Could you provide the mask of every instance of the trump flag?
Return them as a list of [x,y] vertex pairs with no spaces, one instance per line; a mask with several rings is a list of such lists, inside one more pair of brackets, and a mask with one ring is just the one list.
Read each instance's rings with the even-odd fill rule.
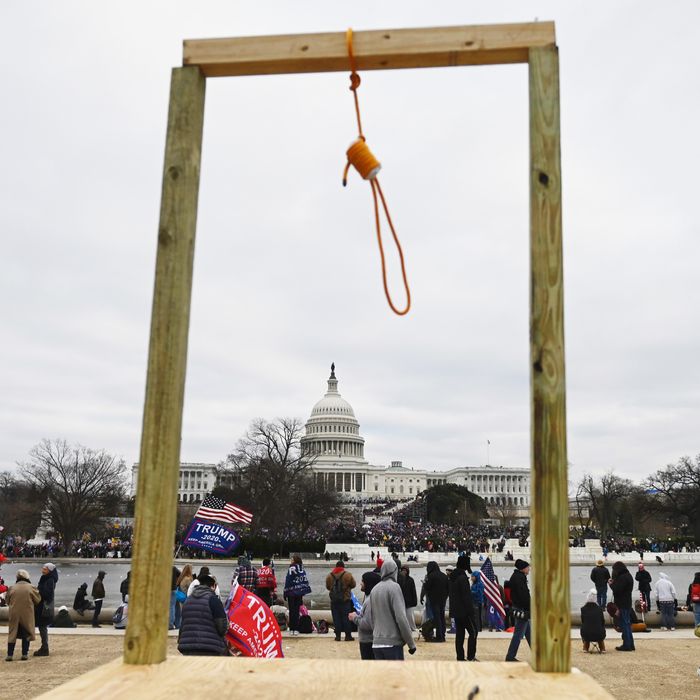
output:
[[276,658],[283,658],[281,631],[272,611],[262,600],[239,584],[236,579],[233,585],[226,604],[228,619],[228,629],[226,635],[226,639],[230,646],[239,650],[244,656],[253,657]]

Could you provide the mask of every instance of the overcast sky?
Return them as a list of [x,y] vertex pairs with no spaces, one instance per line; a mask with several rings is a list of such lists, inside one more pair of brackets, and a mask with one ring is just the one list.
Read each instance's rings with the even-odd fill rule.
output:
[[[700,309],[698,184],[700,104],[697,38],[700,10],[697,2],[351,2],[169,2],[3,2],[0,16],[5,60],[0,63],[0,196],[2,340],[0,344],[0,470],[13,468],[41,438],[60,438],[115,452],[131,464],[139,453],[170,69],[181,64],[181,40],[208,37],[554,20],[560,49],[569,477],[610,469],[639,480],[682,455],[700,453]],[[335,360],[340,392],[354,406],[370,463],[441,469],[486,463],[489,439],[491,464],[529,466],[528,259],[528,127],[526,66],[497,66],[364,73],[360,94],[365,134],[383,165],[381,179],[404,249],[414,305],[407,318],[392,315],[383,296],[368,184],[353,174],[346,190],[339,184],[347,146],[357,135],[347,74],[210,79],[208,85],[182,449],[182,461],[217,462],[225,457],[254,417],[296,416],[305,420],[325,389],[331,361]],[[393,287],[401,304],[399,279],[392,275]]]

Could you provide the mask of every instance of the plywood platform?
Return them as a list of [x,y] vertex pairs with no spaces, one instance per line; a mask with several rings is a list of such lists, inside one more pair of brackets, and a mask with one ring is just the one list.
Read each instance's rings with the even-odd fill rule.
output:
[[443,700],[465,700],[476,685],[479,689],[474,699],[518,700],[550,698],[558,700],[611,700],[612,696],[587,675],[576,671],[569,674],[536,674],[528,664],[499,662],[477,663],[446,661],[365,662],[358,660],[320,660],[300,659],[266,660],[243,658],[193,657],[169,657],[164,663],[148,666],[124,665],[120,659],[104,665],[40,696],[46,700],[74,700],[86,698],[121,700],[148,698],[170,700],[174,697],[230,697],[235,696],[252,700],[273,698],[277,700],[324,697],[339,689],[343,698],[372,698],[376,700],[394,700],[398,697]]

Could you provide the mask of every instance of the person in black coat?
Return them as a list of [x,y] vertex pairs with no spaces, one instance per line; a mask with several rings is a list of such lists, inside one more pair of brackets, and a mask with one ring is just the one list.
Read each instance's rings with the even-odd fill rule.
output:
[[583,643],[583,651],[589,653],[591,643],[597,643],[601,653],[605,653],[605,645],[604,641],[606,634],[603,611],[597,603],[597,590],[593,587],[588,595],[586,604],[581,609],[581,627],[580,632]]
[[376,585],[381,581],[381,577],[379,572],[376,568],[374,570],[366,572],[362,575],[362,581],[364,585],[363,592],[364,590],[365,597],[370,595],[372,589]]
[[416,631],[415,618],[414,612],[418,602],[416,588],[414,579],[410,575],[410,571],[408,566],[402,566],[398,576],[398,582],[402,592],[406,609],[409,625],[412,631]]
[[511,611],[514,623],[514,632],[506,656],[505,660],[513,662],[517,660],[516,656],[521,639],[525,637],[531,647],[530,626],[530,593],[526,578],[530,570],[529,563],[518,558],[515,563],[515,569],[510,579]]
[[130,579],[130,569],[127,573],[126,577],[120,584],[120,592],[122,599],[122,603],[126,602],[126,597],[129,593]]
[[469,579],[466,574],[469,564],[468,556],[459,556],[455,569],[451,573],[449,579],[449,596],[450,616],[454,619],[456,632],[455,643],[456,657],[458,661],[465,661],[464,644],[465,630],[468,634],[467,651],[466,661],[476,661],[477,638],[478,634],[475,618],[475,612]]
[[602,559],[599,559],[591,571],[590,578],[594,584],[597,592],[597,603],[601,609],[605,608],[607,601],[608,582],[610,578],[610,573]]
[[34,652],[34,656],[49,656],[48,631],[48,626],[53,622],[54,612],[54,598],[55,586],[58,580],[58,573],[53,563],[47,563],[42,568],[42,573],[37,586],[41,599],[40,603],[35,607],[35,623],[39,630],[41,641],[41,647]]
[[632,576],[623,562],[617,560],[612,568],[612,576],[609,582],[613,595],[614,602],[620,612],[620,624],[622,632],[622,646],[615,647],[617,651],[634,651],[635,647],[631,627],[632,594],[634,587],[634,581]]
[[84,615],[85,610],[92,610],[93,606],[87,598],[87,590],[88,584],[84,583],[79,586],[74,598],[73,607],[80,615]]
[[427,575],[423,587],[423,593],[428,600],[432,611],[435,622],[435,642],[445,642],[446,627],[445,618],[445,608],[449,593],[449,582],[446,574],[441,571],[437,562],[432,561],[427,564]]
[[635,575],[635,579],[638,583],[638,591],[642,594],[646,607],[646,611],[650,611],[651,607],[650,593],[651,591],[651,584],[652,578],[650,573],[645,568],[644,564],[641,561],[638,566],[638,570]]

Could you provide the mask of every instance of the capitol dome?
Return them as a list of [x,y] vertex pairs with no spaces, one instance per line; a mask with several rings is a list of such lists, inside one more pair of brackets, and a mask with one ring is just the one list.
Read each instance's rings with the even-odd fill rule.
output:
[[315,458],[316,461],[331,460],[335,461],[342,460],[358,461],[364,459],[364,440],[359,433],[359,423],[356,418],[352,407],[338,392],[338,381],[335,375],[335,365],[332,363],[327,392],[312,408],[311,415],[305,426],[305,435],[301,440],[302,453]]

